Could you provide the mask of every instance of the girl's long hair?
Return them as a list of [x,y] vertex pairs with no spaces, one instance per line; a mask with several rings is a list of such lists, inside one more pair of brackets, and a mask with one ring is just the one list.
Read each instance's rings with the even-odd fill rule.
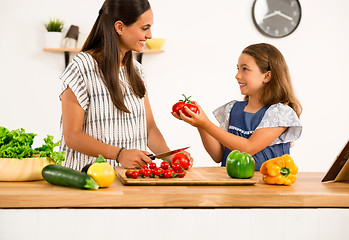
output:
[[[263,105],[268,106],[278,103],[281,103],[290,106],[296,113],[299,118],[302,112],[302,107],[300,103],[296,97],[294,92],[288,67],[284,58],[280,51],[275,47],[269,44],[263,43],[251,45],[245,48],[241,53],[247,54],[253,57],[262,73],[266,73],[267,71],[271,71],[271,77],[270,81],[263,85],[263,93],[260,101]],[[244,100],[248,100],[248,96],[246,95]]]
[[[124,96],[119,79],[120,65],[119,59],[121,54],[119,36],[114,27],[114,23],[120,20],[127,26],[128,26],[136,22],[143,13],[150,9],[150,3],[146,0],[106,0],[103,4],[98,16],[91,31],[82,48],[82,51],[90,53],[97,62],[99,67],[103,74],[103,80],[108,90],[114,105],[119,109],[128,113],[130,112],[125,105]],[[133,62],[132,52],[130,49],[125,55],[121,62],[126,66],[127,77],[132,90],[136,96],[143,98],[146,93],[146,89],[144,83],[135,68]]]

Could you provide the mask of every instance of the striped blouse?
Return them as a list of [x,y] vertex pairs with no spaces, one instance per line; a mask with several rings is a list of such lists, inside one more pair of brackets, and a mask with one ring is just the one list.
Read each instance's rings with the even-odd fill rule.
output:
[[[106,87],[102,80],[103,77],[97,63],[92,56],[87,53],[81,52],[75,56],[66,68],[60,77],[62,84],[61,95],[68,85],[77,98],[80,105],[85,111],[85,115],[83,125],[83,132],[104,143],[115,146],[124,147],[127,149],[135,149],[146,150],[147,142],[146,118],[145,113],[144,98],[140,98],[135,95],[130,88],[127,79],[126,68],[121,67],[119,78],[123,89],[125,104],[131,113],[126,113],[116,108],[113,103]],[[61,144],[60,151],[66,151],[66,160],[63,165],[74,169],[81,170],[87,164],[95,161],[95,157],[88,156],[67,147],[64,141],[62,126],[62,117],[60,126],[61,132]],[[134,60],[134,64],[142,79],[145,80],[143,71],[141,65]],[[113,167],[117,165],[116,161],[107,159],[107,160]]]

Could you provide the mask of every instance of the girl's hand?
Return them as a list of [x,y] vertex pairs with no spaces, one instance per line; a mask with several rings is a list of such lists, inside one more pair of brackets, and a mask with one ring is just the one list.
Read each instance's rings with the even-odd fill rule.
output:
[[181,115],[179,115],[175,112],[171,112],[172,115],[176,118],[180,120],[182,120],[180,116]]
[[150,154],[150,153],[146,151],[142,151],[137,149],[132,149],[128,150],[124,149],[120,154],[119,158],[118,160],[122,167],[127,168],[140,168],[144,165],[148,164],[153,161],[147,156],[145,156]]
[[[196,103],[196,107],[197,106],[199,111],[196,113],[192,112],[189,108],[185,106],[185,109],[190,116],[191,117],[187,117],[180,109],[179,113],[180,111],[179,119],[180,119],[190,124],[195,127],[205,129],[205,128],[210,122],[210,121],[206,115],[201,107],[201,106]],[[174,114],[173,115],[176,117]]]

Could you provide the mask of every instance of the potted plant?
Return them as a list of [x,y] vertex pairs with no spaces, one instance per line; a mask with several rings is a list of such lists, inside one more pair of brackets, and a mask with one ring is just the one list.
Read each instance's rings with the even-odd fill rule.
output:
[[46,34],[46,47],[49,48],[59,48],[61,47],[62,39],[62,31],[64,24],[65,23],[61,20],[57,18],[55,19],[50,19],[50,20],[47,25],[46,23],[45,26],[47,31]]

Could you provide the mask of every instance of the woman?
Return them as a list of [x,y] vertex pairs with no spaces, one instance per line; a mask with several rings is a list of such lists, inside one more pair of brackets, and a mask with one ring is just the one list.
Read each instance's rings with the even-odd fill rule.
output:
[[145,155],[150,154],[145,151],[147,146],[155,153],[170,151],[154,120],[144,81],[144,76],[141,65],[132,59],[132,51],[142,52],[146,40],[151,38],[151,27],[153,23],[153,14],[148,0],[106,0],[100,10],[96,21],[80,53],[75,56],[60,77],[63,82],[63,86],[61,95],[62,109],[62,120],[61,128],[63,132],[61,150],[66,151],[66,161],[63,165],[76,169],[80,169],[85,165],[93,161],[99,154],[103,155],[113,167],[119,162],[124,168],[135,168],[151,162],[150,158]]

